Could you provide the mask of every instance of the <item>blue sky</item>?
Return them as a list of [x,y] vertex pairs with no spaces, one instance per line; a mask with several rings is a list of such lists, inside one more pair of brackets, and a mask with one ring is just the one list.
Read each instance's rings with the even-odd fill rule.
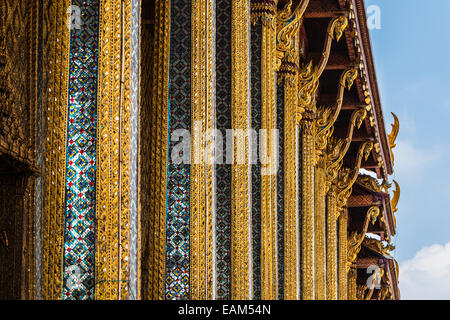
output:
[[447,167],[450,163],[450,140],[448,136],[450,127],[450,27],[448,23],[450,16],[450,0],[366,0],[366,6],[377,5],[381,10],[381,29],[371,29],[371,37],[387,132],[389,133],[393,120],[390,112],[396,113],[400,120],[400,130],[395,151],[395,174],[391,177],[399,182],[401,189],[401,197],[397,214],[397,229],[398,234],[393,242],[397,248],[393,253],[400,264],[400,288],[404,299],[450,299],[450,289],[435,290],[436,286],[442,287],[447,283],[446,287],[450,288],[450,280],[441,281],[450,276],[450,173]]

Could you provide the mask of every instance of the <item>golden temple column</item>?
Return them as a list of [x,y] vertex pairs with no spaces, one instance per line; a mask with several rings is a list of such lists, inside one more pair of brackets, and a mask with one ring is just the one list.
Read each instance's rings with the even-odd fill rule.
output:
[[347,259],[348,255],[347,250],[348,250],[347,245],[348,245],[347,238],[348,216],[348,211],[346,210],[340,214],[339,221],[339,251],[338,274],[339,274],[338,279],[338,300],[347,300],[348,289],[347,286],[348,282],[347,275]]
[[337,218],[338,214],[337,201],[336,187],[332,185],[329,192],[327,196],[327,226],[326,249],[326,266],[327,270],[326,275],[326,296],[327,300],[337,300]]
[[276,81],[275,76],[275,59],[276,33],[274,17],[272,19],[264,20],[262,26],[262,72],[261,76],[262,94],[262,118],[261,129],[266,132],[266,140],[261,142],[261,153],[267,156],[268,163],[261,163],[261,261],[261,287],[262,299],[267,300],[271,300],[276,298],[276,235],[276,211],[275,202],[276,196],[275,176],[276,172],[275,163],[276,159],[272,158],[273,150],[277,146],[271,131],[276,128],[275,122],[276,118],[275,99],[276,89],[275,85]]
[[212,16],[213,4],[211,0],[192,1],[191,25],[192,43],[191,94],[192,98],[191,102],[193,130],[192,136],[191,187],[191,196],[190,200],[191,212],[190,222],[191,232],[190,237],[191,241],[190,272],[190,298],[195,300],[204,299],[211,299],[213,294],[212,282],[213,276],[213,194],[212,151],[210,135],[214,125],[214,107],[215,100],[213,95],[214,79],[212,63],[213,41],[213,25]]
[[325,203],[326,194],[325,183],[325,178],[324,159],[321,157],[315,169],[315,181],[314,194],[315,198],[314,205],[315,205],[314,220],[315,227],[314,228],[315,234],[314,245],[315,267],[315,300],[325,300],[326,296],[326,291],[325,287],[326,281],[326,267],[325,263],[326,259],[325,232],[326,234]]
[[66,143],[66,128],[68,108],[67,104],[68,96],[68,85],[70,32],[66,25],[68,15],[66,11],[71,1],[64,0],[50,6],[44,18],[48,23],[48,42],[47,55],[44,63],[50,71],[47,77],[47,101],[43,101],[44,116],[43,135],[45,139],[43,143],[44,147],[43,158],[43,190],[42,223],[41,231],[42,237],[42,298],[53,300],[62,298],[62,294],[64,230],[66,157],[65,147]]
[[302,200],[302,266],[302,300],[314,300],[314,211],[314,152],[315,148],[314,145],[315,127],[312,114],[308,109],[304,114],[301,121],[302,127]]
[[261,183],[260,199],[261,203],[261,257],[260,261],[261,269],[261,299],[271,299],[277,298],[277,268],[276,259],[277,255],[276,218],[276,173],[277,136],[272,134],[276,128],[276,63],[276,19],[277,1],[270,2],[257,0],[251,0],[251,7],[252,31],[252,35],[260,34],[261,40],[256,44],[261,50],[261,73],[260,77],[261,81],[260,95],[261,107],[260,141]]
[[[95,294],[96,299],[138,299],[137,285],[138,251],[136,247],[138,239],[137,202],[132,193],[137,179],[136,146],[132,147],[132,140],[137,139],[137,130],[136,126],[138,103],[136,95],[139,71],[134,67],[140,62],[135,60],[140,56],[133,51],[138,45],[135,37],[139,37],[139,3],[134,0],[100,0],[100,12],[98,85],[97,126],[97,148],[96,215]],[[130,273],[133,268],[133,280]]]
[[[150,166],[149,183],[144,185],[144,178],[141,182],[141,191],[145,192],[142,188],[150,188],[147,192],[149,198],[148,211],[149,209],[148,220],[143,227],[143,243],[145,244],[143,256],[148,256],[144,261],[147,271],[142,278],[144,299],[164,299],[165,277],[166,217],[166,189],[167,171],[168,111],[169,73],[170,23],[170,1],[156,0],[155,5],[155,36],[152,57],[151,65],[153,77],[152,82],[157,85],[151,86],[151,107],[149,107],[151,126],[154,130],[150,137]],[[141,116],[141,128],[148,125]],[[142,165],[140,175],[144,175],[144,169]]]
[[[284,138],[285,157],[284,161],[285,201],[284,232],[284,298],[287,300],[296,300],[298,297],[297,289],[298,285],[297,277],[299,256],[298,240],[299,236],[298,231],[298,227],[299,221],[297,211],[298,201],[296,189],[298,176],[297,175],[297,154],[296,123],[294,115],[298,106],[297,85],[298,87],[298,74],[296,71],[292,77],[285,77],[285,99],[284,103],[285,111]],[[289,56],[294,64],[298,66],[299,54],[299,50],[294,50]]]
[[236,300],[245,300],[250,299],[250,248],[249,217],[250,217],[248,196],[250,189],[248,178],[249,172],[249,137],[247,133],[250,127],[250,121],[248,116],[249,104],[248,94],[249,82],[248,66],[249,60],[249,20],[250,8],[248,0],[237,0],[232,2],[232,80],[231,97],[232,119],[232,128],[239,130],[233,139],[233,147],[234,155],[232,167],[232,189],[231,200],[232,206],[231,229],[231,299]]
[[303,24],[303,16],[309,4],[309,0],[301,0],[294,9],[290,0],[281,10],[276,11],[276,55],[275,65],[279,78],[284,80],[284,171],[284,259],[283,263],[284,269],[284,299],[289,300],[298,299],[300,286],[298,265],[300,258],[298,242],[299,236],[298,195],[298,152],[297,148],[298,138],[297,129],[305,106],[300,106],[298,96],[300,51],[298,34]]

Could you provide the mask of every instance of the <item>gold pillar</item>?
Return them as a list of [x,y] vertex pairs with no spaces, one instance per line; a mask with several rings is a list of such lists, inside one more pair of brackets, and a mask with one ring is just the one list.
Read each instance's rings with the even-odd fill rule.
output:
[[262,51],[261,55],[262,67],[261,81],[262,97],[262,118],[261,129],[266,131],[266,140],[261,143],[261,153],[268,156],[269,163],[261,165],[261,249],[261,291],[263,300],[270,300],[276,298],[276,281],[277,277],[276,272],[276,214],[275,201],[276,197],[275,174],[275,162],[277,160],[272,158],[272,150],[276,145],[272,138],[272,132],[276,127],[276,119],[275,96],[276,95],[275,78],[276,75],[274,67],[276,42],[276,32],[275,28],[274,17],[270,20],[263,20],[262,27]]
[[[284,298],[287,300],[295,300],[298,298],[297,293],[298,282],[297,277],[298,270],[297,269],[299,256],[298,253],[298,222],[297,205],[298,201],[297,196],[297,152],[296,129],[296,121],[294,116],[296,112],[298,104],[297,88],[298,84],[298,72],[291,78],[285,77],[285,98],[284,105],[285,109],[284,138],[285,155],[284,164],[284,178],[285,184],[284,188],[285,196],[285,212],[284,221],[285,225],[284,232],[285,241],[284,246],[284,266],[285,270],[284,281]],[[292,54],[293,61],[298,65],[299,54],[297,49]]]
[[[248,99],[249,77],[248,73],[249,19],[249,1],[243,0],[232,1],[232,80],[231,97],[232,119],[232,128],[240,130],[234,138],[234,156],[232,168],[232,190],[231,201],[232,205],[231,230],[231,297],[235,300],[250,299],[249,280],[249,250],[250,246],[249,239],[249,210],[248,195],[250,191],[248,179],[249,171],[249,157],[248,152],[249,138],[246,134],[250,125],[248,114],[249,103]],[[244,154],[240,157],[239,149],[244,149]],[[245,149],[238,144],[245,142]]]
[[315,169],[315,184],[314,193],[315,199],[314,203],[315,207],[314,218],[314,225],[315,223],[314,232],[315,236],[314,241],[315,271],[315,300],[326,300],[326,294],[325,286],[326,276],[326,267],[325,263],[326,259],[325,234],[326,221],[325,220],[325,199],[326,195],[325,184],[325,177],[324,160],[322,157],[319,161]]
[[198,1],[192,1],[191,24],[192,43],[191,98],[193,133],[191,175],[191,193],[190,204],[191,208],[190,227],[191,252],[190,263],[190,297],[195,300],[204,299],[211,299],[213,291],[212,284],[213,243],[212,180],[212,166],[211,161],[213,151],[208,140],[214,122],[213,115],[214,108],[212,92],[213,80],[211,56],[212,48],[212,4],[210,0],[202,0]]
[[314,163],[313,165],[315,148],[314,144],[315,128],[312,112],[306,111],[301,121],[302,125],[302,198],[302,276],[302,300],[314,300],[314,257],[313,255],[314,247]]
[[347,296],[348,292],[347,285],[348,281],[347,276],[347,238],[348,216],[348,211],[346,210],[340,214],[339,221],[339,252],[338,275],[339,273],[338,280],[338,300],[347,300]]
[[66,144],[66,131],[68,91],[69,54],[70,32],[66,25],[68,15],[65,10],[70,6],[70,1],[64,0],[48,7],[48,13],[44,11],[44,18],[48,25],[48,54],[44,63],[51,72],[47,77],[47,101],[43,101],[44,115],[43,135],[46,137],[43,143],[44,147],[43,181],[42,234],[42,298],[53,300],[62,298],[62,276],[64,236],[64,212],[66,160],[65,148]]
[[336,218],[338,214],[337,207],[337,199],[336,190],[334,185],[332,185],[329,192],[327,196],[327,232],[326,253],[327,257],[326,264],[327,268],[326,285],[326,294],[327,300],[337,300],[337,239]]
[[131,73],[131,30],[132,0],[102,0],[100,7],[100,33],[98,101],[97,163],[96,217],[97,221],[96,230],[96,299],[129,299],[130,251],[130,152],[131,130],[131,87],[130,83]]
[[[145,261],[147,272],[144,276],[144,299],[164,299],[165,277],[166,207],[167,161],[168,120],[168,93],[170,34],[170,1],[156,0],[155,5],[155,35],[153,51],[152,69],[153,79],[150,113],[151,126],[155,130],[151,133],[150,152],[150,181],[148,185],[141,185],[141,187],[148,187],[149,203],[149,218],[146,224],[147,228],[143,230],[143,243],[148,243],[148,255]],[[141,119],[141,127],[149,125]],[[143,168],[141,165],[141,176]]]

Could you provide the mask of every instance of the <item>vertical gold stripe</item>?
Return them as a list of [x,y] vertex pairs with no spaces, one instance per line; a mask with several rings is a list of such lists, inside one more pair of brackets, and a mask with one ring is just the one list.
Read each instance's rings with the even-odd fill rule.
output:
[[213,100],[212,92],[213,88],[212,59],[212,9],[210,0],[192,1],[191,21],[192,43],[192,66],[191,71],[192,89],[192,119],[193,133],[191,175],[191,227],[190,292],[191,299],[208,299],[212,293],[212,249],[213,234],[212,223],[213,212],[212,203],[212,193],[213,177],[211,160],[213,156],[213,147],[210,140],[214,122],[213,115]]
[[[168,124],[168,89],[170,54],[170,1],[156,0],[155,5],[155,25],[152,67],[153,80],[152,93],[151,124],[154,129],[151,135],[151,150],[150,155],[151,167],[149,196],[150,200],[150,208],[148,226],[149,255],[145,262],[148,273],[145,280],[147,288],[144,299],[164,299],[165,277],[166,210],[167,158]],[[149,125],[141,122],[141,126]]]
[[320,159],[315,171],[315,211],[314,215],[315,223],[315,247],[314,251],[315,257],[315,296],[316,300],[325,300],[326,296],[325,285],[325,272],[326,268],[325,263],[325,211],[325,172],[323,159]]
[[120,290],[122,279],[121,246],[126,244],[122,242],[122,222],[128,223],[122,219],[122,193],[123,121],[122,97],[123,61],[122,43],[123,33],[122,26],[123,12],[121,0],[102,0],[100,11],[100,42],[99,65],[98,104],[98,127],[97,134],[98,142],[97,195],[97,205],[96,209],[97,223],[96,276],[96,299],[116,299],[123,298]]
[[213,193],[214,165],[213,161],[215,151],[213,143],[212,130],[216,128],[215,113],[215,65],[213,61],[215,61],[215,27],[213,19],[215,4],[215,0],[206,0],[206,39],[207,43],[206,58],[206,121],[207,136],[206,145],[207,150],[206,159],[206,195],[206,253],[205,257],[206,263],[206,299],[212,299],[214,294],[213,279],[214,248],[213,246],[214,238],[213,221],[214,217],[213,212],[215,210],[213,206]]
[[[297,236],[297,195],[296,191],[297,179],[297,155],[295,114],[298,104],[297,88],[298,84],[298,74],[296,74],[293,79],[285,80],[285,98],[284,105],[285,109],[284,140],[285,148],[284,171],[285,183],[284,189],[285,195],[285,225],[284,234],[285,238],[284,253],[285,268],[284,289],[284,296],[286,300],[297,300],[297,262],[298,258],[297,253]],[[294,51],[294,60],[298,63],[298,50]]]
[[132,29],[132,0],[127,0],[122,3],[122,29],[121,34],[122,44],[121,61],[122,65],[121,70],[121,113],[120,117],[121,123],[119,135],[120,147],[120,171],[121,177],[119,194],[120,200],[120,212],[119,217],[120,221],[119,270],[120,299],[129,299],[129,287],[130,272],[129,268],[130,254],[130,183],[131,127],[131,60],[132,56],[131,51]]
[[310,119],[311,115],[309,113],[304,115],[302,122],[302,144],[303,148],[302,153],[302,223],[302,295],[303,300],[314,300],[314,270],[313,266],[314,260],[313,252],[314,248],[314,201],[313,197],[314,177],[314,168],[313,164],[315,147],[314,142],[314,122]]
[[346,209],[339,217],[339,259],[338,270],[339,274],[338,283],[338,300],[347,300],[347,281],[348,283],[347,276],[347,235],[348,213]]
[[50,26],[48,32],[48,58],[45,62],[51,72],[48,78],[47,101],[44,107],[44,132],[45,140],[43,184],[44,188],[43,200],[42,247],[43,252],[42,261],[42,299],[62,299],[62,276],[64,229],[64,208],[65,186],[66,144],[68,85],[70,33],[66,25],[67,18],[66,9],[70,4],[70,0],[58,1],[56,5],[50,6],[48,16]]
[[[232,241],[231,242],[231,297],[238,300],[245,299],[249,299],[249,209],[248,196],[249,192],[248,173],[248,149],[249,145],[248,136],[244,137],[249,127],[250,120],[248,114],[248,90],[249,86],[248,69],[248,54],[249,32],[248,28],[249,18],[249,0],[232,0],[232,36],[231,42],[232,58],[232,80],[231,97],[232,119],[232,129],[240,130],[234,138],[234,161],[232,167],[232,190],[231,201],[232,205],[231,230]],[[239,148],[245,151],[242,157],[238,157],[238,152]],[[245,140],[245,147],[242,149],[242,144]]]
[[191,175],[191,231],[190,235],[191,243],[190,272],[190,293],[191,299],[207,299],[208,294],[212,292],[211,284],[212,276],[210,272],[212,268],[212,168],[207,162],[211,157],[210,149],[207,144],[208,129],[212,129],[212,116],[211,91],[212,85],[211,54],[211,14],[210,1],[206,0],[192,1],[191,19],[192,23],[192,66],[191,71],[192,89],[192,119],[193,133]]
[[327,251],[326,264],[327,268],[326,281],[326,296],[327,300],[336,300],[337,298],[337,232],[336,228],[337,206],[336,193],[335,188],[333,185],[328,193],[327,200]]
[[262,164],[261,191],[261,244],[262,248],[261,261],[261,292],[263,300],[272,299],[276,298],[276,281],[277,277],[276,270],[276,236],[275,221],[276,217],[275,198],[276,191],[275,180],[275,164],[272,158],[272,149],[274,145],[272,139],[272,130],[276,128],[275,93],[276,95],[275,78],[276,74],[274,68],[276,40],[276,31],[273,21],[269,21],[263,20],[262,33],[262,50],[261,54],[262,68],[261,80],[262,92],[262,121],[261,126],[262,130],[266,130],[266,141],[262,142],[262,148],[265,148],[266,152],[262,151],[262,154],[268,157],[269,163]]

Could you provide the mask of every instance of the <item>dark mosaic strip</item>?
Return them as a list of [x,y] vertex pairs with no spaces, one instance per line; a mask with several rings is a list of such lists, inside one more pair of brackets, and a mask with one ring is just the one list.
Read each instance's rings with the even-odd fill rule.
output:
[[[252,244],[253,250],[252,254],[253,260],[253,299],[261,299],[261,192],[261,168],[260,163],[253,160],[253,163],[258,163],[252,165]],[[257,133],[259,137],[259,132],[261,128],[261,110],[262,106],[261,77],[262,25],[260,21],[256,24],[251,26],[251,121],[252,127]],[[259,140],[257,142],[259,148]]]
[[[189,261],[190,225],[190,164],[174,164],[170,159],[174,146],[180,142],[169,142],[168,154],[169,156],[167,190],[166,255],[165,298],[172,300],[185,300],[189,298]],[[173,131],[179,129],[185,129],[190,130],[191,122],[190,112],[191,108],[190,98],[191,88],[190,82],[191,74],[191,0],[171,0],[171,31],[169,85],[169,141]]]
[[284,197],[284,155],[285,157],[284,148],[284,121],[285,117],[284,110],[284,81],[277,85],[277,126],[279,137],[279,159],[278,157],[279,168],[277,174],[277,236],[278,268],[278,299],[284,299],[284,215],[285,208]]
[[[216,38],[216,117],[217,129],[221,131],[224,140],[226,136],[226,130],[232,128],[231,117],[231,8],[232,0],[216,0],[216,17],[217,23]],[[231,164],[216,164],[216,204],[217,208],[216,215],[217,270],[217,299],[231,299],[231,239]],[[225,163],[225,142],[223,145],[223,162]]]
[[[299,125],[298,134],[298,165],[298,170],[297,168],[298,176],[298,209],[299,237],[300,239],[299,244],[299,254],[300,276],[303,272],[303,258],[302,254],[303,248],[303,224],[302,218],[303,220],[302,205],[303,201],[302,197],[303,191],[302,184],[303,170],[302,172],[303,164],[302,166],[303,157],[302,152],[303,148],[302,135],[302,129]],[[303,294],[303,283],[301,275],[300,277],[299,284],[300,297],[302,300]]]
[[78,6],[81,10],[80,18],[81,22],[79,28],[72,27],[70,38],[68,110],[67,137],[67,152],[65,198],[65,222],[63,276],[63,299],[72,300],[86,300],[94,298],[95,280],[95,233],[94,226],[95,222],[96,148],[98,61],[98,38],[99,0],[72,0],[72,6]]

